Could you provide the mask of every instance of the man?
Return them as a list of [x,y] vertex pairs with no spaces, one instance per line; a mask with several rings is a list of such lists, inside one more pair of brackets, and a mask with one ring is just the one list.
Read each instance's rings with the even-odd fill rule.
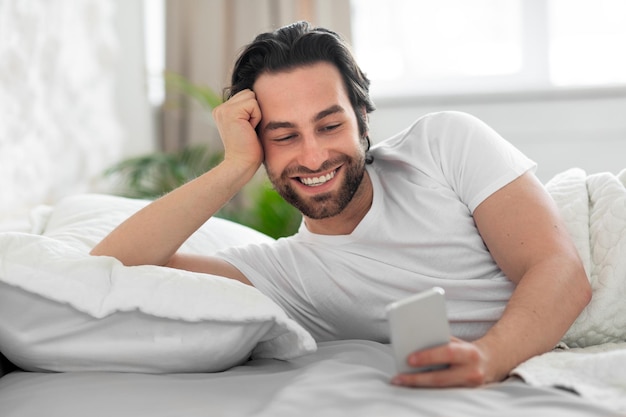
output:
[[[369,150],[367,114],[375,109],[368,96],[369,82],[356,64],[347,45],[335,33],[300,22],[271,33],[259,35],[244,51],[235,65],[229,99],[213,111],[225,149],[225,158],[217,167],[159,199],[127,220],[92,250],[92,254],[115,256],[127,265],[155,264],[225,276],[259,288],[313,333],[317,339],[358,338],[387,341],[384,306],[390,302],[436,285],[446,288],[448,312],[454,336],[448,345],[414,353],[406,360],[414,367],[445,363],[451,365],[446,370],[394,376],[393,384],[409,386],[474,386],[503,379],[520,362],[553,348],[589,301],[591,292],[582,264],[553,203],[533,173],[534,164],[485,125],[469,115],[451,112],[427,115],[405,131]],[[176,253],[182,243],[250,180],[262,163],[277,191],[303,213],[303,225],[295,236],[258,246],[232,248],[214,256],[200,257]]]

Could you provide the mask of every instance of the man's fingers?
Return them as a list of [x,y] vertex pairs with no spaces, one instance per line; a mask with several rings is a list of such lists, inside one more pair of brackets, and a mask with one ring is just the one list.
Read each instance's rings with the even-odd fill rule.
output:
[[453,338],[449,344],[413,353],[407,358],[408,364],[412,367],[418,368],[446,364],[449,368],[410,374],[400,374],[392,379],[392,384],[418,387],[469,386],[475,386],[483,384],[486,377],[480,352],[475,345]]
[[481,385],[484,380],[484,373],[477,368],[470,368],[459,366],[453,366],[447,369],[409,374],[400,374],[395,376],[392,380],[392,384],[410,387],[472,387]]

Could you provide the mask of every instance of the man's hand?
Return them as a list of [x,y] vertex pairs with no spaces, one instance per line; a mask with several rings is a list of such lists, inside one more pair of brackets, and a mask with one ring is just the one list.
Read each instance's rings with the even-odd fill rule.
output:
[[249,166],[256,171],[263,161],[263,149],[256,133],[255,129],[261,120],[261,112],[254,92],[248,89],[236,94],[227,101],[213,110],[213,116],[225,148],[225,160],[232,161],[241,166]]
[[246,282],[245,278],[239,271],[217,262],[205,262],[199,267],[196,259],[173,257],[180,246],[240,190],[254,175],[263,161],[263,149],[254,130],[261,120],[261,112],[253,92],[248,89],[234,96],[230,100],[214,109],[213,114],[225,148],[225,156],[224,161],[209,171],[156,200],[136,213],[117,227],[91,251],[91,255],[102,255],[113,256],[126,265],[169,265],[185,269],[201,269],[207,273],[222,274]]
[[392,379],[391,384],[412,387],[432,387],[477,386],[498,380],[505,376],[496,375],[490,372],[489,360],[495,358],[490,358],[487,350],[476,343],[467,342],[453,337],[449,344],[413,353],[407,359],[410,366],[418,368],[424,366],[440,364],[449,364],[448,368],[434,371],[409,374],[399,374]]

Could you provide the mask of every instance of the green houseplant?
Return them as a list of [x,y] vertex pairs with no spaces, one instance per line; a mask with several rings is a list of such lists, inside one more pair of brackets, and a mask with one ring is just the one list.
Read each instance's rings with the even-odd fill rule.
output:
[[[105,176],[117,178],[120,185],[119,194],[131,198],[154,199],[172,190],[216,166],[223,159],[223,150],[211,150],[207,145],[192,145],[175,152],[156,152],[124,160],[106,170]],[[226,205],[218,212],[217,216],[243,224],[275,238],[291,235],[297,230],[301,221],[301,215],[297,210],[283,200],[273,188],[265,175],[259,175],[247,185]],[[169,73],[166,76],[166,85],[170,88],[174,88],[193,99],[209,111],[222,102],[221,97],[208,87],[196,84],[177,74]]]

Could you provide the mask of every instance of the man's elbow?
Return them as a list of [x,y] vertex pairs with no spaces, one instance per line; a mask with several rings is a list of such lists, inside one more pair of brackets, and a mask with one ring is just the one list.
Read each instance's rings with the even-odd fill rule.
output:
[[106,253],[102,253],[101,248],[100,250],[99,246],[95,246],[90,250],[89,255],[94,256],[104,256],[105,254]]
[[102,242],[100,242],[90,250],[89,255],[94,256],[108,256],[117,257],[114,250],[111,248],[107,247],[107,245]]

